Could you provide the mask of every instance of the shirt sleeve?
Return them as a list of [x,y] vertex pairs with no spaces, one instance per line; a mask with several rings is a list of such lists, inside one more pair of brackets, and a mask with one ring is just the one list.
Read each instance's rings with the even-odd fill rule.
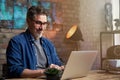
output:
[[20,77],[20,76],[24,69],[22,62],[22,55],[20,47],[20,44],[17,39],[11,39],[9,42],[6,53],[7,58],[8,70],[8,76],[11,77]]

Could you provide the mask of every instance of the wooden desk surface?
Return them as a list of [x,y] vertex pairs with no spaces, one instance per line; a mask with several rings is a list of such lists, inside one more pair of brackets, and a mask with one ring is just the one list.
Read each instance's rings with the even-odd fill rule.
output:
[[[73,79],[70,80],[120,80],[120,74],[115,74],[107,73],[103,71],[99,70],[93,70],[95,71],[90,71],[88,75],[85,77]],[[44,79],[39,79],[27,78],[21,79],[23,78],[19,79],[5,79],[8,80],[46,80]]]
[[106,73],[105,71],[98,70],[94,71],[91,71],[87,76],[82,78],[72,79],[73,80],[120,80],[120,74],[119,74]]

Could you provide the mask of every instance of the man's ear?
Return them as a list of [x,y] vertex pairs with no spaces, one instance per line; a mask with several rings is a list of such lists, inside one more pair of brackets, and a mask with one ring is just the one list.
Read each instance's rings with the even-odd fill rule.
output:
[[26,22],[29,23],[29,18],[26,18]]

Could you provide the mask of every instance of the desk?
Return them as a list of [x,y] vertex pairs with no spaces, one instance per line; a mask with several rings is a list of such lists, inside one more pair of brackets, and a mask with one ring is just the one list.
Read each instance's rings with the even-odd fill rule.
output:
[[[88,75],[85,77],[73,79],[70,80],[120,80],[120,74],[115,74],[107,73],[103,71],[99,70],[93,70],[95,71],[90,71]],[[30,78],[26,78],[24,79],[5,79],[8,80],[45,80],[43,79],[34,79]]]
[[120,80],[120,74],[115,74],[107,73],[104,71],[99,70],[96,70],[94,71],[89,72],[89,73],[86,77],[74,79],[71,80]]

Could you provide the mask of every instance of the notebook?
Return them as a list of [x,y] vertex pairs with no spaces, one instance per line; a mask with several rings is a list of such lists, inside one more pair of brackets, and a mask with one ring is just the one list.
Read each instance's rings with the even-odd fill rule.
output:
[[72,51],[68,60],[67,65],[66,63],[65,69],[61,77],[61,80],[67,80],[65,79],[69,80],[68,79],[78,78],[82,77],[87,76],[88,72],[90,71],[95,60],[96,59],[97,51]]

